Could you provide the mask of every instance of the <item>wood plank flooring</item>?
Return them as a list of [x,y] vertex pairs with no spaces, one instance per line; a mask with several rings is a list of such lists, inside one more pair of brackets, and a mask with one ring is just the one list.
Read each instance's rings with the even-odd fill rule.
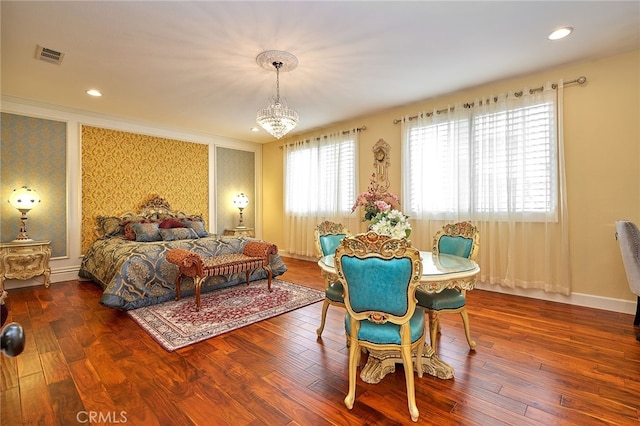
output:
[[[16,358],[1,356],[1,425],[34,424],[60,425],[85,424],[182,425],[387,425],[410,424],[402,366],[374,386],[358,380],[355,407],[349,411],[342,402],[347,391],[347,356],[341,308],[330,307],[323,339],[315,338],[322,303],[314,304],[168,354],[124,313],[99,305],[100,289],[93,283],[73,281],[52,284],[49,289],[38,287],[10,290],[7,302],[10,312],[8,321],[20,322],[28,338],[24,352]],[[419,424],[452,425],[639,425],[640,421],[640,342],[636,342],[632,315],[628,315],[476,290],[468,293],[468,309],[477,350],[469,352],[459,315],[442,315],[442,334],[439,341],[440,358],[455,367],[455,379],[442,380],[426,375],[416,381],[417,404],[420,411]],[[289,270],[278,278],[320,289],[325,286],[315,262],[284,258]]]

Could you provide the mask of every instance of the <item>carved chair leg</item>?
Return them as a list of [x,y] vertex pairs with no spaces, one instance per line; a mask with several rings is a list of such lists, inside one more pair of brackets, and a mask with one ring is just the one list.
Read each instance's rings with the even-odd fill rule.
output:
[[466,309],[461,310],[460,313],[463,322],[466,338],[468,343],[471,350],[475,350],[476,344],[476,342],[472,339],[470,329],[470,324],[468,316]]
[[348,393],[344,400],[345,405],[348,409],[352,409],[354,404],[355,399],[356,387],[356,379],[357,367],[359,363],[360,354],[360,350],[359,345],[357,339],[350,339],[349,356],[349,365],[348,369],[349,383]]
[[405,376],[408,406],[411,418],[413,422],[417,422],[419,416],[419,412],[416,403],[414,376],[414,371],[410,345],[402,345],[401,352]]
[[316,332],[318,337],[321,337],[321,335],[323,331],[325,325],[328,308],[330,304],[328,299],[325,297],[323,304],[321,316],[321,322],[320,326],[317,330]]

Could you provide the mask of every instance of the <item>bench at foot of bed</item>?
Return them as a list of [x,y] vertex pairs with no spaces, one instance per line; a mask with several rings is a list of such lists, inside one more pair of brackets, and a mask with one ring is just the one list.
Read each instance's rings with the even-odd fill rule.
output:
[[246,281],[248,286],[251,273],[260,268],[264,268],[268,273],[268,288],[271,292],[272,270],[270,264],[270,255],[278,252],[277,245],[261,241],[249,241],[245,246],[242,253],[233,253],[207,257],[203,257],[197,253],[182,249],[171,249],[167,254],[167,261],[178,265],[179,273],[176,279],[176,301],[181,298],[180,284],[182,276],[191,277],[194,281],[196,304],[196,311],[201,309],[200,293],[202,284],[207,277],[237,273],[246,272]]

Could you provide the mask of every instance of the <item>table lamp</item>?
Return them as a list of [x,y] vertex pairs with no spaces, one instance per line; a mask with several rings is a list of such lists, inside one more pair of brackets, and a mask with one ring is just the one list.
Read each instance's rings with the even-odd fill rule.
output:
[[245,229],[246,227],[243,222],[243,209],[246,208],[249,203],[249,199],[248,198],[244,193],[240,193],[234,197],[233,204],[238,208],[240,213],[240,217],[238,225],[235,229]]
[[9,198],[8,202],[14,207],[21,212],[21,225],[19,233],[14,241],[16,242],[33,241],[27,234],[26,227],[27,213],[36,206],[41,201],[36,191],[25,186],[20,187],[22,188],[14,189]]

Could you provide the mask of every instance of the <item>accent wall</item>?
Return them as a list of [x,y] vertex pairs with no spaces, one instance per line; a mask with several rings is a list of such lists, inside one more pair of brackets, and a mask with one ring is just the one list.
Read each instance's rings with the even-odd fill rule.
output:
[[119,216],[126,212],[135,211],[151,194],[157,194],[168,202],[173,210],[193,214],[200,214],[205,220],[206,228],[210,230],[210,225],[206,223],[209,216],[209,145],[88,126],[82,126],[82,252],[84,254],[95,237],[96,216]]
[[41,199],[39,205],[27,213],[27,233],[32,240],[51,240],[52,258],[68,256],[67,221],[67,123],[63,122],[6,113],[1,113],[0,172],[1,189],[0,216],[0,241],[7,242],[15,239],[20,227],[20,212],[7,202],[13,189],[25,186],[35,190]]

